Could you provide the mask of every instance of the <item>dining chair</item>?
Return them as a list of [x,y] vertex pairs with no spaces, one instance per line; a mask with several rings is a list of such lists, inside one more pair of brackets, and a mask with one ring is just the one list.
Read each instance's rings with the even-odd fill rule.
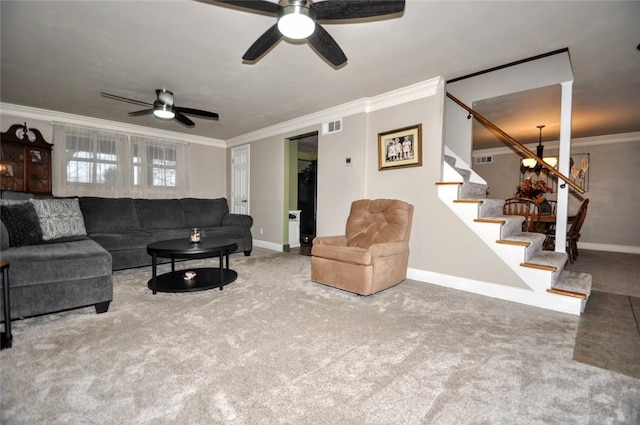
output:
[[506,199],[503,208],[503,215],[518,215],[526,217],[522,228],[523,232],[537,232],[539,227],[539,207],[532,199],[518,197]]
[[[570,263],[574,263],[578,255],[578,249],[577,244],[580,238],[580,231],[586,217],[589,201],[589,199],[585,199],[582,203],[573,221],[572,221],[566,236],[566,244],[567,252],[569,257]],[[555,232],[549,232],[543,245],[544,249],[552,249],[555,245]]]
[[550,209],[550,214],[554,216],[556,215],[557,209],[557,201],[555,200],[547,200],[548,205],[549,203]]

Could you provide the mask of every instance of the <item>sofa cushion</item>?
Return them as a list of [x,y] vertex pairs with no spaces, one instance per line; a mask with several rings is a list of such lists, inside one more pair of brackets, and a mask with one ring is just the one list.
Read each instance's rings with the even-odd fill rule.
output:
[[13,205],[6,205],[0,206],[0,215],[8,233],[9,243],[9,247],[16,247],[39,244],[43,242],[42,233],[38,216],[32,203],[26,202]]
[[186,198],[180,200],[184,214],[185,228],[198,227],[207,227],[218,226],[222,224],[223,217],[229,212],[227,201],[225,198],[209,199]]
[[183,215],[180,200],[176,199],[136,199],[135,204],[138,220],[142,229],[156,230],[159,229],[178,229],[185,228]]
[[119,251],[123,251],[135,249],[144,249],[146,252],[146,246],[151,243],[156,241],[156,237],[154,234],[140,231],[130,231],[125,233],[95,233],[91,235],[91,238],[107,250],[111,252]]
[[[10,248],[8,230],[2,221],[0,219],[0,249],[2,250]],[[28,202],[28,199],[0,199],[0,208],[6,205],[14,205],[23,203]],[[9,192],[3,191],[1,196],[4,196]]]
[[3,258],[9,261],[11,265],[10,269],[11,287],[24,286],[63,281],[70,281],[82,278],[111,275],[111,255],[103,248],[94,241],[87,239],[78,241],[35,245],[12,248],[3,252]]
[[42,230],[42,240],[49,241],[63,238],[76,237],[84,237],[87,233],[85,228],[84,219],[77,198],[66,198],[64,199],[34,199],[30,201],[33,205],[38,216]]
[[89,234],[101,232],[105,233],[114,232],[120,232],[130,230],[138,230],[139,226],[138,218],[135,209],[134,199],[128,198],[110,198],[88,197],[83,197],[79,199],[80,207],[83,215],[86,229]]

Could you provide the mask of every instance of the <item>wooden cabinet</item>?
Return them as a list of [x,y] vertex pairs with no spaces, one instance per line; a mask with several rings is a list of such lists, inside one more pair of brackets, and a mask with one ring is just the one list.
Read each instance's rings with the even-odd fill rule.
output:
[[53,145],[45,141],[38,129],[27,129],[26,125],[17,124],[11,126],[7,132],[1,134],[0,181],[0,190],[23,192],[41,195],[52,195],[52,168],[51,155]]

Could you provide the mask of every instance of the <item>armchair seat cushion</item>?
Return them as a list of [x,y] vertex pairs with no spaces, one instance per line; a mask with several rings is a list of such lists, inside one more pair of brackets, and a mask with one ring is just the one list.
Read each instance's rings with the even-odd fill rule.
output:
[[368,249],[353,247],[318,245],[314,245],[312,249],[313,255],[317,257],[362,265],[372,265],[372,256]]

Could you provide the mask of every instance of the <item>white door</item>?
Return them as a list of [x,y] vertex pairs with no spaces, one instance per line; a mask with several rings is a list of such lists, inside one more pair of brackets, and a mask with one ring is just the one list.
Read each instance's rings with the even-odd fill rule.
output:
[[232,206],[232,212],[238,214],[249,214],[249,145],[238,148],[232,149]]

